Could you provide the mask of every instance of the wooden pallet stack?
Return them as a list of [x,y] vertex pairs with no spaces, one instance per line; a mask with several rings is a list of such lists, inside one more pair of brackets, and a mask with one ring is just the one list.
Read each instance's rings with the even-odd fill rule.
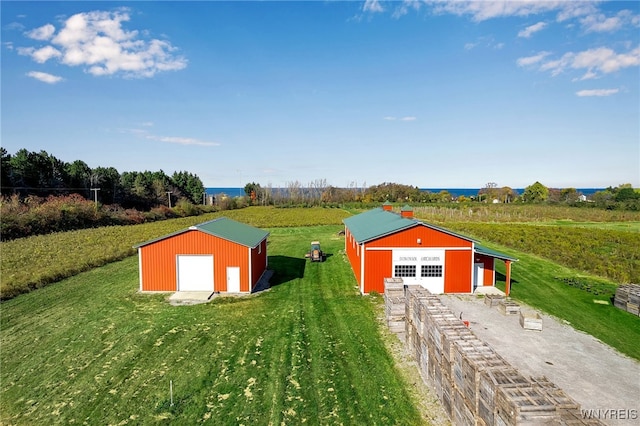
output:
[[531,425],[537,425],[554,422],[557,423],[559,419],[559,414],[555,405],[540,389],[530,385],[522,387],[498,387],[495,398],[495,411],[494,424],[502,426]]
[[[396,306],[386,308],[388,318],[403,319],[407,350],[415,357],[422,380],[433,387],[445,411],[456,425],[483,426],[506,426],[548,424],[563,425],[601,425],[598,421],[581,419],[579,405],[558,387],[544,377],[527,378],[494,351],[492,347],[481,340],[435,296],[420,286],[402,285],[403,296],[399,295],[401,282],[385,281],[385,304],[388,299],[391,306],[399,300],[404,300],[404,313]],[[519,306],[508,300],[498,299],[498,306],[505,305],[505,314],[519,313]]]
[[583,416],[581,412],[581,405],[560,388],[552,382],[545,376],[531,377],[532,386],[538,389],[548,397],[553,402],[557,409],[560,417],[560,424],[569,426],[588,425],[605,425],[599,419],[588,419]]
[[412,354],[419,365],[428,363],[428,354],[426,351],[426,345],[423,344],[423,325],[424,313],[421,308],[423,300],[436,297],[427,290],[420,286],[410,285],[404,286],[405,294],[405,324],[406,344],[408,351]]
[[529,385],[529,380],[522,375],[518,370],[508,365],[507,367],[487,368],[481,371],[478,378],[477,409],[477,415],[478,423],[482,425],[491,426],[495,424],[496,406],[496,395],[499,388],[510,388]]
[[635,315],[640,315],[640,284],[622,284],[616,290],[614,301],[614,305],[619,308],[627,311]]
[[402,278],[384,278],[384,288],[385,316],[387,325],[392,332],[400,335],[401,340],[405,340],[405,336],[401,335],[405,332],[405,301],[404,286]]
[[502,314],[507,315],[518,315],[520,312],[520,305],[515,302],[509,299],[501,299],[498,304],[498,309]]
[[505,295],[497,294],[486,294],[484,298],[484,302],[487,306],[492,307],[498,306],[499,302],[505,299]]

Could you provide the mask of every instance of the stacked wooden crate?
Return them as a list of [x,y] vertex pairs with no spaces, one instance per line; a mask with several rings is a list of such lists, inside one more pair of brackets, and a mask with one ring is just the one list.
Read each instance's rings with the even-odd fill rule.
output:
[[422,363],[427,364],[428,362],[426,350],[426,345],[422,344],[423,336],[423,319],[425,314],[422,311],[422,300],[436,297],[427,290],[420,286],[412,285],[404,286],[405,294],[405,322],[406,344],[409,351],[414,357],[418,364]]
[[[600,424],[580,419],[580,406],[560,389],[544,377],[527,379],[489,346],[480,339],[435,296],[420,286],[402,285],[404,296],[404,319],[407,349],[415,358],[422,379],[433,387],[445,411],[456,425],[483,426],[506,426],[543,424],[570,425]],[[385,301],[398,296],[399,282],[388,281],[389,295],[385,285]],[[399,315],[396,307],[387,309],[387,316]],[[515,309],[512,305],[506,304],[505,313]]]
[[505,295],[497,294],[486,294],[484,298],[484,301],[487,306],[492,307],[498,306],[499,302],[505,299]]
[[402,278],[384,278],[384,285],[385,318],[390,331],[400,335],[401,340],[405,340],[405,336],[403,334],[405,331],[405,303],[404,284]]
[[614,301],[614,305],[619,308],[627,311],[635,315],[640,315],[640,285],[636,284],[622,284],[616,290]]
[[530,385],[522,387],[498,387],[495,398],[495,411],[494,424],[502,426],[531,425],[537,425],[559,421],[559,414],[555,405],[540,389]]
[[490,426],[495,424],[496,404],[496,395],[499,388],[509,388],[529,385],[529,380],[522,375],[518,370],[510,366],[505,367],[487,368],[481,371],[478,378],[477,409],[477,417],[479,425],[485,425]]
[[531,330],[542,331],[543,327],[542,322],[542,317],[536,312],[527,312],[520,310],[520,317],[519,322],[522,327],[527,330]]
[[520,312],[520,306],[515,302],[509,299],[503,299],[499,301],[498,306],[499,311],[505,315],[518,315]]
[[548,397],[553,402],[557,409],[560,419],[560,424],[569,426],[588,425],[605,425],[599,420],[594,418],[589,419],[582,415],[580,404],[573,399],[560,388],[552,382],[545,376],[531,377],[532,386],[538,389]]

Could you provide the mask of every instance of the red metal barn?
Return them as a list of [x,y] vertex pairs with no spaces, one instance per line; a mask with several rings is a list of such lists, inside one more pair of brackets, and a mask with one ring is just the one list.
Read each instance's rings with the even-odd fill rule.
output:
[[420,285],[435,294],[450,293],[471,293],[479,286],[495,286],[495,259],[505,260],[507,275],[507,292],[509,287],[511,262],[518,260],[478,245],[474,240],[439,227],[413,219],[413,211],[408,207],[404,207],[399,214],[392,212],[390,203],[382,207],[345,219],[345,250],[362,294],[373,292],[384,293],[384,278],[393,277],[402,277],[405,284]]
[[247,293],[251,292],[267,268],[267,240],[269,232],[222,217],[134,246],[138,249],[139,261],[140,291],[202,291],[240,293]]

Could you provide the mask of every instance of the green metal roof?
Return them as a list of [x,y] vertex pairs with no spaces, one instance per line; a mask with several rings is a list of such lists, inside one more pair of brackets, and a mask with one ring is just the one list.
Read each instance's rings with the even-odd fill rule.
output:
[[269,235],[269,232],[263,230],[252,226],[241,223],[225,217],[221,217],[216,219],[185,229],[139,244],[133,247],[137,248],[180,234],[190,230],[196,230],[233,242],[252,248],[256,246]]
[[481,245],[476,243],[475,246],[475,252],[481,254],[500,259],[505,260],[514,261],[518,261],[518,259],[501,253],[490,249]]
[[359,244],[397,232],[402,230],[421,225],[474,243],[475,252],[489,256],[505,260],[517,261],[517,259],[487,248],[479,244],[471,238],[434,225],[425,223],[411,218],[404,218],[397,214],[380,208],[378,208],[344,219],[343,222]]
[[378,208],[344,219],[343,222],[359,244],[377,238],[419,225],[417,221],[407,218],[403,218],[399,215],[382,209],[383,208]]
[[221,217],[195,226],[197,229],[215,236],[249,247],[255,247],[270,234],[263,230],[225,217]]

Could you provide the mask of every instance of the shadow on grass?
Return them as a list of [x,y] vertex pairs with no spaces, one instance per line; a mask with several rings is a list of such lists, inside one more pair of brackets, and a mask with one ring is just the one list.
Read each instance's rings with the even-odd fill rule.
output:
[[299,258],[277,255],[275,256],[268,256],[268,268],[274,271],[274,273],[270,281],[270,286],[272,287],[297,279],[303,279],[305,267],[307,260],[304,258]]
[[[501,282],[505,283],[506,281],[506,276],[500,272],[496,271],[495,274],[495,282]],[[511,281],[511,285],[519,283],[519,281],[513,278],[513,276],[512,274]]]

